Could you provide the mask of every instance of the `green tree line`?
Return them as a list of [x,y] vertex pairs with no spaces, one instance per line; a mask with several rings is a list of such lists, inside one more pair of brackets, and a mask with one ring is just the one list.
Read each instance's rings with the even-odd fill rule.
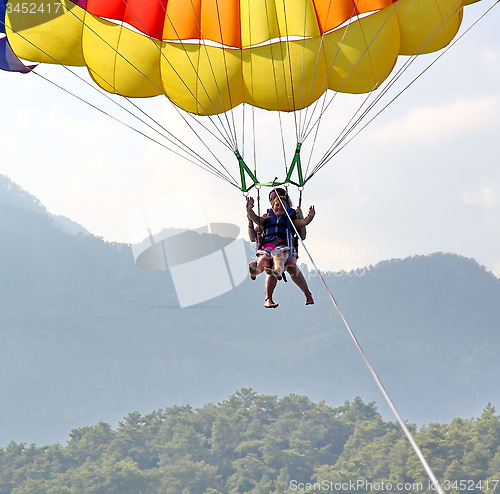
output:
[[[436,492],[429,482],[424,470],[397,424],[383,420],[373,403],[366,404],[359,397],[338,407],[327,406],[324,402],[314,403],[305,396],[291,395],[282,398],[258,394],[250,389],[242,389],[218,405],[211,404],[195,409],[187,405],[162,409],[146,415],[131,412],[115,429],[105,423],[73,430],[66,445],[56,444],[42,447],[12,442],[0,451],[0,494],[270,494],[302,492],[398,492],[409,493]],[[500,493],[500,420],[489,404],[479,418],[467,419],[456,418],[449,424],[431,424],[420,428],[412,427],[419,446],[448,492]]]

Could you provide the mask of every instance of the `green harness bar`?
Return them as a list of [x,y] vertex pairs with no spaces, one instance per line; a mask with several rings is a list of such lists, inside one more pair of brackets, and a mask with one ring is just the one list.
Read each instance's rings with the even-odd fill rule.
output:
[[[253,186],[275,186],[290,183],[299,187],[303,187],[305,183],[303,176],[300,156],[301,144],[297,144],[297,145],[292,162],[288,170],[285,180],[281,181],[273,180],[275,181],[265,183],[259,182],[255,174],[251,171],[238,151],[235,151],[235,155],[238,161],[240,170],[241,187],[240,189],[244,192],[248,192]],[[291,176],[296,168],[298,179],[294,181]],[[247,177],[253,182],[248,188],[247,186]]]

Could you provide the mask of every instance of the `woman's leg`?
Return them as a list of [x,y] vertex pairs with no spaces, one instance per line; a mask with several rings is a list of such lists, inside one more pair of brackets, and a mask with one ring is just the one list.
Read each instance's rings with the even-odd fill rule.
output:
[[285,269],[285,263],[288,256],[289,250],[288,248],[280,248],[275,254],[273,251],[273,267],[270,273],[278,280],[282,280],[282,275]]
[[261,254],[257,262],[254,261],[249,264],[249,269],[251,280],[255,280],[258,275],[263,272],[266,267],[270,267],[271,263],[271,258],[267,255]]
[[287,271],[290,275],[295,284],[299,287],[304,294],[306,298],[305,305],[310,305],[314,304],[314,300],[308,286],[307,282],[300,269],[296,263],[295,258],[292,258],[290,262],[287,266]]
[[275,308],[279,305],[273,301],[273,294],[277,284],[277,279],[271,275],[266,276],[264,287],[265,291],[265,299],[264,306],[267,308]]

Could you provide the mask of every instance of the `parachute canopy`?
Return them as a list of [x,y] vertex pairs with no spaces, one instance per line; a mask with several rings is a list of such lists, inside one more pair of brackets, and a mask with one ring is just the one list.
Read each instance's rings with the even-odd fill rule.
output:
[[[100,104],[86,102],[72,85],[55,85],[184,159],[228,182],[245,192],[254,186],[290,183],[300,188],[360,132],[361,123],[411,64],[415,56],[440,50],[453,40],[461,24],[464,6],[476,0],[50,0],[0,0],[0,34],[0,68],[27,73],[34,67],[21,61],[64,65],[80,82],[89,83],[66,66],[86,66],[96,85],[91,85],[105,102],[133,117],[139,129],[103,110]],[[321,137],[320,124],[336,93],[365,93],[363,102],[337,136],[334,125]],[[164,94],[172,102],[177,114],[164,124],[139,107],[131,98],[146,98]],[[261,139],[278,146],[283,158],[273,159],[267,148],[260,152]],[[263,115],[253,109],[275,110],[276,124],[269,124],[269,114],[265,112],[265,126],[255,120]],[[239,181],[228,165],[227,149],[238,161]],[[325,134],[329,148],[317,159],[316,142],[322,140]],[[265,161],[267,181],[258,180],[257,165]],[[279,181],[280,172],[272,168],[279,160],[285,165],[285,178]],[[306,140],[307,166],[303,171],[301,160]],[[290,167],[290,149],[286,143],[294,137],[294,150]],[[393,71],[400,55],[409,56]],[[111,98],[105,91],[128,98]],[[295,132],[289,132],[289,122],[295,126]],[[50,82],[39,70],[36,75]],[[279,112],[290,112],[289,119]]]
[[291,111],[305,108],[318,99],[327,89],[350,93],[365,93],[374,90],[388,77],[399,56],[427,53],[441,49],[451,41],[459,29],[464,4],[473,2],[457,0],[74,0],[21,2],[9,0],[6,4],[5,30],[10,47],[17,57],[34,62],[86,66],[95,82],[107,91],[129,97],[146,97],[164,94],[180,108],[197,115],[211,115],[224,112],[243,103],[270,110]]

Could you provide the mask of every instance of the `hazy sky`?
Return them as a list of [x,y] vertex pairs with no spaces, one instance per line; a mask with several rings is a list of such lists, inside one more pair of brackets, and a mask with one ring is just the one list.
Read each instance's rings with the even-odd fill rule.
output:
[[[498,27],[500,11],[497,7],[473,29],[309,182],[304,193],[304,210],[313,202],[318,215],[309,228],[308,247],[321,269],[337,270],[365,266],[382,260],[436,252],[452,252],[473,258],[500,276],[500,38]],[[191,186],[202,203],[206,220],[235,223],[245,231],[244,199],[238,190],[189,164],[34,75],[0,73],[2,115],[0,172],[40,199],[50,212],[66,216],[107,240],[128,242],[128,218],[135,209],[155,198]],[[360,99],[348,96],[337,100],[332,106],[317,141],[326,145]],[[38,72],[101,106],[106,105],[61,68],[41,67]],[[267,149],[277,140],[273,133],[274,121],[268,112],[262,112],[259,128],[263,134],[259,162],[273,161],[280,151]],[[142,103],[170,129],[177,126],[166,98],[155,98]],[[192,226],[184,216],[190,212],[190,197],[186,192],[186,198],[176,211],[164,211],[164,226]],[[463,26],[468,25],[494,2],[484,0],[467,8]],[[235,167],[235,161],[228,160],[228,167]],[[432,59],[426,57],[421,68]],[[294,148],[293,135],[288,146]]]

